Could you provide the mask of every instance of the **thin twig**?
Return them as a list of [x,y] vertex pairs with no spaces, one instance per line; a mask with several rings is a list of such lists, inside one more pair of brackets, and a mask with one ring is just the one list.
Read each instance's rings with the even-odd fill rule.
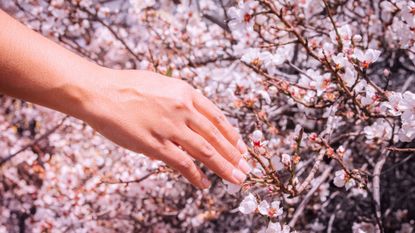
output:
[[308,186],[314,177],[319,168],[320,164],[323,159],[325,154],[325,150],[320,150],[319,156],[316,159],[316,161],[313,166],[308,176],[307,177],[297,190],[297,195],[301,194]]
[[324,181],[328,178],[332,169],[332,166],[328,166],[318,180],[318,181],[314,186],[306,195],[303,200],[299,205],[296,210],[289,224],[290,227],[294,227],[298,219],[302,214],[304,210],[304,209],[310,200],[313,195]]
[[343,49],[343,43],[342,38],[337,27],[332,14],[328,3],[327,0],[323,0],[323,2],[325,6],[328,16],[329,19],[332,24],[333,27],[337,37],[338,45],[338,52],[341,52]]
[[122,184],[129,185],[131,183],[138,183],[142,182],[147,179],[151,177],[153,175],[160,173],[161,171],[160,169],[156,169],[154,170],[142,177],[138,179],[131,180],[125,181],[119,180],[115,181],[107,180],[102,180],[100,184]]
[[380,177],[381,171],[385,162],[386,162],[388,152],[387,154],[382,154],[382,155],[379,159],[374,168],[373,187],[373,199],[375,203],[375,209],[376,211],[375,215],[378,226],[378,227],[377,231],[382,233],[384,232],[383,228],[382,219],[381,209],[380,190]]
[[395,152],[415,152],[415,148],[404,148],[392,147],[388,147],[387,150]]
[[336,205],[335,211],[333,211],[332,215],[330,217],[327,230],[327,233],[331,233],[332,231],[333,225],[336,215],[337,211],[340,209],[341,205],[341,203],[340,203]]

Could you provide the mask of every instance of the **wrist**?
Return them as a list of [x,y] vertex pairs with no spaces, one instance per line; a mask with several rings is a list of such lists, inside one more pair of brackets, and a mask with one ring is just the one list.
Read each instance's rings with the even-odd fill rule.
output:
[[97,97],[102,84],[103,73],[107,69],[93,63],[88,63],[80,66],[72,72],[66,72],[65,75],[68,76],[64,78],[65,81],[57,88],[60,93],[62,93],[61,98],[57,100],[55,109],[82,120],[86,120],[94,112],[93,107],[97,101]]

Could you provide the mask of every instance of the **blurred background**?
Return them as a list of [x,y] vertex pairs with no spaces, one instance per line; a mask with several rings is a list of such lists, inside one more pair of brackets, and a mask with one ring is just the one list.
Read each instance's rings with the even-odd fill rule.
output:
[[[210,190],[197,190],[177,174],[160,162],[148,160],[145,156],[127,151],[111,143],[81,121],[27,102],[0,95],[0,233],[11,232],[204,232],[258,232],[268,224],[268,219],[260,216],[244,215],[237,210],[242,196],[227,193],[225,186],[215,175],[208,173],[214,182]],[[2,0],[0,7],[25,25],[84,57],[103,66],[119,69],[149,69],[172,77],[186,80],[218,104],[249,142],[248,134],[258,127],[258,114],[263,106],[255,107],[252,101],[264,98],[264,87],[258,83],[259,77],[238,64],[236,40],[227,23],[227,10],[237,2],[228,0],[132,0],[128,1],[118,0]],[[296,217],[295,228],[298,232],[376,232],[372,194],[355,189],[346,192],[333,185],[331,174],[308,198],[301,215]],[[391,159],[387,161],[380,176],[383,222],[386,232],[410,233],[414,231],[415,207],[415,167],[412,154],[392,154]],[[287,100],[271,96],[270,113],[269,118],[280,131],[293,132],[298,120],[316,130],[320,127],[318,123],[310,126],[308,118],[297,113],[305,108],[289,108],[295,105]],[[378,155],[374,148],[356,143],[351,160],[359,164],[374,167]],[[392,88],[413,89],[413,83],[405,80],[414,78],[411,68],[390,65],[399,76],[390,84]],[[284,221],[289,222],[303,198],[297,197],[286,203]],[[240,82],[246,86],[244,94],[237,94]],[[279,135],[277,144],[283,142],[288,133]],[[357,134],[355,140],[364,142]],[[330,161],[323,160],[324,165],[329,165]]]

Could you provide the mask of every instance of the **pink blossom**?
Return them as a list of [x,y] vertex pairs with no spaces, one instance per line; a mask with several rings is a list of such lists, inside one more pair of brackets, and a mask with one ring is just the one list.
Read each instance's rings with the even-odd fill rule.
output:
[[366,69],[370,66],[369,65],[377,61],[381,53],[379,50],[369,49],[364,52],[363,51],[359,49],[355,49],[354,54],[353,54],[356,59],[360,61],[361,65],[362,68]]
[[264,200],[259,203],[258,208],[259,214],[260,212],[263,216],[264,215],[271,217],[277,217],[283,214],[283,209],[284,208],[280,207],[280,201],[273,201],[271,204],[271,205],[265,200]]
[[250,214],[255,212],[257,208],[258,204],[256,199],[254,195],[250,193],[242,200],[242,201],[239,206],[239,211],[244,214]]

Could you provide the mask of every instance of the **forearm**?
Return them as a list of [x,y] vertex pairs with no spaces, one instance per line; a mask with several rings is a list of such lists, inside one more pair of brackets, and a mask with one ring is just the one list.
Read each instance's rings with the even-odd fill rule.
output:
[[54,109],[74,116],[79,118],[87,108],[86,105],[90,97],[89,91],[85,91],[92,80],[92,74],[96,73],[98,66],[82,58],[27,28],[0,10],[0,28],[8,30],[0,30],[0,92],[14,97],[22,99]]

